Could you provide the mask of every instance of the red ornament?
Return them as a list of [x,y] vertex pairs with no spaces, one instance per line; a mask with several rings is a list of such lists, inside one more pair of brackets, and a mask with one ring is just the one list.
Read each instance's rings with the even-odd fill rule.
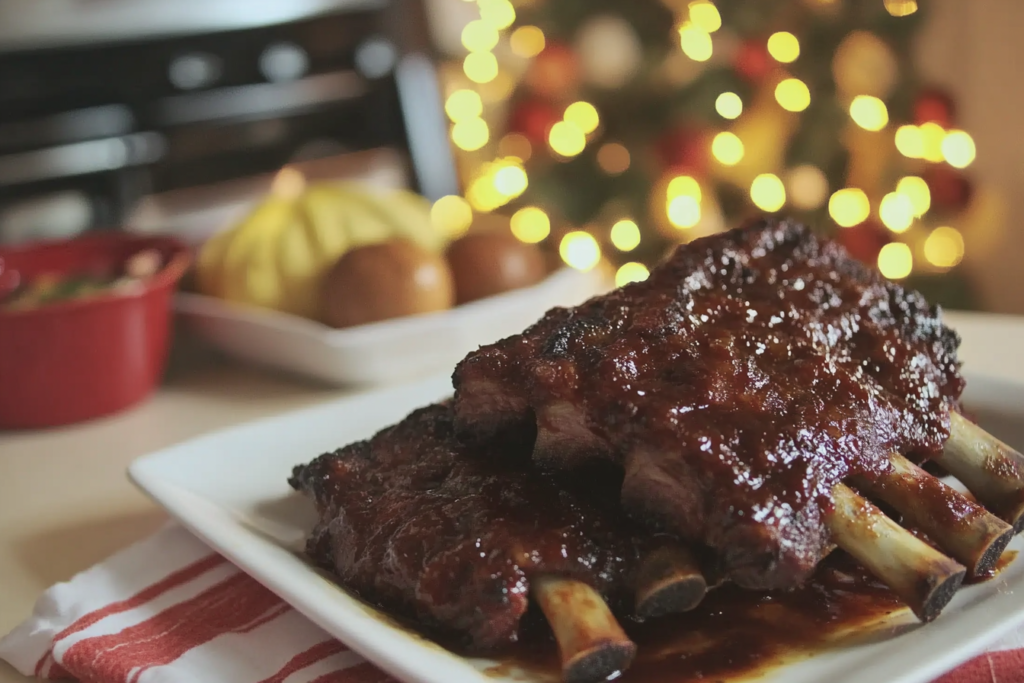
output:
[[867,220],[857,225],[847,228],[841,228],[836,236],[836,240],[845,248],[852,257],[870,266],[876,265],[879,251],[891,241],[889,232],[880,224],[871,220]]
[[767,50],[767,45],[765,41],[757,40],[749,40],[742,43],[736,53],[733,66],[742,77],[753,83],[759,83],[768,75],[773,66],[773,61]]
[[955,117],[955,105],[951,96],[943,91],[936,88],[927,88],[918,93],[913,106],[914,121],[917,126],[927,122],[934,122],[946,129],[952,127]]
[[570,97],[579,82],[579,67],[577,55],[568,47],[556,42],[549,42],[543,51],[534,58],[526,74],[525,82],[534,92],[548,99],[559,100]]
[[561,118],[556,110],[546,103],[538,100],[524,100],[516,105],[511,114],[509,122],[509,128],[511,132],[521,133],[533,143],[538,144],[543,143],[547,138],[549,132],[554,124],[558,122]]
[[955,169],[944,165],[933,164],[928,166],[921,175],[929,187],[932,205],[937,209],[954,213],[962,210],[969,204],[973,194],[973,187],[968,179],[962,173]]
[[676,169],[682,174],[701,176],[706,175],[710,160],[710,137],[706,131],[684,127],[680,127],[670,131],[659,138],[656,151],[665,167]]

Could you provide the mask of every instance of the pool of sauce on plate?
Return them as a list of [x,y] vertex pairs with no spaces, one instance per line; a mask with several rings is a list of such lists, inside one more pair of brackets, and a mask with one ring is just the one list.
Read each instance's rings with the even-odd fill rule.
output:
[[[720,681],[757,675],[787,662],[806,657],[821,649],[877,637],[886,638],[917,623],[895,595],[842,552],[835,552],[821,564],[812,579],[799,589],[786,592],[754,593],[727,586],[710,591],[701,605],[690,613],[651,620],[641,624],[622,624],[639,648],[633,665],[617,679],[627,683],[688,683],[696,681]],[[551,681],[560,681],[558,651],[539,616],[530,614],[524,624],[523,639],[514,651],[507,653],[487,673],[495,677],[520,678],[522,674]]]

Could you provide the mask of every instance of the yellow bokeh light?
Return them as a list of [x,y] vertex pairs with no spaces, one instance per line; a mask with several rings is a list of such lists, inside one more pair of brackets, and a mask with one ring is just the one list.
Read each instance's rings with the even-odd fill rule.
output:
[[616,175],[628,170],[631,162],[631,157],[627,148],[619,143],[611,142],[603,145],[598,149],[597,156],[597,162],[601,169],[607,173],[612,175]]
[[515,197],[523,193],[528,186],[528,178],[524,169],[516,165],[510,165],[499,169],[495,172],[493,181],[495,189],[499,192],[508,197]]
[[616,273],[615,280],[616,286],[621,287],[634,282],[641,282],[647,280],[650,274],[648,268],[642,264],[637,262],[627,262],[620,267]]
[[782,63],[790,63],[796,60],[800,54],[800,45],[798,39],[791,33],[783,31],[772,34],[767,41],[767,48],[770,55],[776,60]]
[[498,44],[499,36],[497,30],[490,24],[481,20],[474,20],[467,23],[463,29],[461,35],[461,41],[464,47],[471,52],[484,52],[492,50]]
[[870,131],[880,131],[888,124],[889,118],[887,108],[884,102],[878,98],[866,95],[857,95],[851,102],[849,111],[851,117],[858,126]]
[[571,103],[566,109],[563,116],[564,120],[574,124],[585,133],[588,134],[596,130],[600,122],[599,116],[596,109],[592,104],[582,101]]
[[895,17],[901,17],[910,15],[914,13],[919,9],[916,0],[884,0],[884,5],[889,14]]
[[898,128],[895,134],[895,143],[898,151],[908,158],[917,159],[923,158],[923,148],[924,144],[920,129],[916,126],[912,125],[903,125]]
[[673,197],[667,201],[666,211],[669,222],[674,226],[681,229],[688,229],[694,227],[700,221],[701,215],[699,200],[686,194]]
[[730,119],[736,119],[742,114],[743,108],[743,104],[741,98],[735,92],[724,92],[717,97],[715,104],[716,110],[723,118]]
[[596,240],[590,233],[583,231],[573,231],[566,234],[562,239],[559,245],[559,253],[563,261],[571,267],[584,272],[591,270],[597,265],[601,257],[600,247]]
[[679,29],[680,45],[685,55],[694,61],[703,62],[711,58],[713,51],[712,40],[710,34],[698,26],[689,21],[684,23]]
[[886,227],[896,233],[903,233],[912,225],[914,217],[914,209],[913,204],[908,196],[899,192],[892,192],[885,195],[879,205],[879,218]]
[[564,157],[573,157],[582,152],[586,143],[585,133],[577,126],[569,121],[561,121],[554,124],[549,133],[548,141],[552,150]]
[[489,130],[486,122],[479,118],[464,119],[454,124],[451,131],[451,137],[455,145],[459,148],[466,151],[474,151],[479,149],[485,145],[489,138]]
[[619,250],[625,252],[631,251],[637,247],[641,241],[641,234],[639,228],[635,222],[629,219],[621,219],[612,226],[610,233],[610,238],[613,245]]
[[808,107],[810,103],[810,93],[807,85],[800,80],[795,78],[787,78],[779,83],[776,87],[775,92],[775,97],[778,103],[785,109],[792,112],[798,112],[802,111]]
[[925,160],[936,163],[943,161],[944,157],[943,150],[943,144],[946,134],[942,127],[933,122],[926,122],[919,127],[922,141],[922,155]]
[[764,211],[773,212],[777,211],[784,206],[786,199],[785,187],[779,177],[770,173],[765,173],[757,176],[753,181],[750,188],[750,198],[756,206]]
[[482,100],[477,92],[466,89],[461,89],[454,92],[448,97],[445,103],[445,110],[449,117],[454,122],[479,117],[483,110]]
[[879,252],[877,260],[878,268],[882,275],[890,279],[901,279],[907,277],[913,270],[913,257],[910,247],[903,243],[895,242],[884,245]]
[[716,160],[725,165],[730,166],[737,164],[741,161],[744,155],[744,147],[742,142],[738,136],[731,132],[725,131],[717,134],[713,139],[711,148],[712,153]]
[[543,241],[550,233],[550,219],[542,209],[532,206],[528,206],[520,209],[514,213],[510,220],[511,231],[516,238],[525,243],[537,243]]
[[960,130],[952,130],[945,134],[941,146],[942,154],[947,163],[957,168],[964,168],[972,163],[976,155],[975,143],[969,134]]
[[488,213],[498,208],[508,201],[508,198],[501,194],[494,188],[492,180],[489,176],[483,175],[471,182],[466,192],[466,199],[474,210],[483,213]]
[[688,8],[689,20],[695,25],[707,33],[713,33],[722,27],[722,20],[719,12],[716,6],[711,2],[707,0],[697,0],[689,3]]
[[688,196],[693,198],[699,203],[702,198],[702,191],[698,182],[691,176],[683,175],[672,178],[667,187],[667,196],[670,200],[679,196]]
[[440,232],[450,238],[457,238],[467,231],[471,224],[473,216],[471,207],[465,199],[456,195],[448,195],[440,198],[431,206],[430,216],[432,225]]
[[829,200],[828,207],[829,214],[835,223],[842,227],[853,227],[867,219],[870,214],[870,203],[866,194],[863,190],[856,188],[844,188],[833,193]]
[[915,217],[921,217],[929,210],[931,201],[930,190],[927,184],[922,178],[915,176],[908,176],[901,179],[897,184],[896,191],[906,196],[910,199]]
[[479,9],[482,20],[497,29],[506,29],[514,23],[516,16],[515,10],[512,4],[507,0],[478,0]]
[[510,47],[513,53],[521,57],[527,58],[534,57],[544,50],[546,43],[545,35],[541,29],[535,26],[528,25],[517,28],[511,35],[509,39]]
[[486,83],[491,81],[498,76],[498,64],[494,55],[489,52],[472,52],[465,57],[463,64],[463,68],[464,72],[469,79],[477,83]]
[[527,137],[521,134],[515,133],[510,133],[502,137],[498,144],[498,150],[501,155],[509,157],[514,157],[523,162],[528,161],[532,155],[532,145]]
[[935,229],[930,233],[924,244],[924,256],[932,264],[941,268],[950,268],[960,264],[964,254],[964,241],[960,232],[952,227],[943,226]]

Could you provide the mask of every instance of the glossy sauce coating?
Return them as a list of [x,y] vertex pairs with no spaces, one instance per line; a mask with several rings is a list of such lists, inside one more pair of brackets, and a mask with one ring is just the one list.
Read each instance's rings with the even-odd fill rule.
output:
[[684,245],[645,282],[632,284],[572,309],[555,309],[529,330],[472,354],[455,371],[457,425],[465,438],[486,439],[503,429],[535,418],[538,434],[534,458],[546,466],[571,468],[595,456],[619,462],[626,473],[621,500],[631,513],[718,550],[729,577],[749,588],[792,588],[807,578],[829,543],[821,514],[834,484],[856,474],[872,478],[887,470],[891,451],[919,460],[939,450],[949,434],[948,410],[956,406],[963,384],[956,359],[957,335],[942,324],[940,313],[917,294],[888,281],[849,258],[837,244],[819,241],[804,226],[785,221],[764,222]]

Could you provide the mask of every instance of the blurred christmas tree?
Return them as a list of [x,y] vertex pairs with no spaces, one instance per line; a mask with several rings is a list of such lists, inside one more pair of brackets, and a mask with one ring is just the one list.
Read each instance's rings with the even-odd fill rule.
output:
[[546,244],[572,266],[587,270],[604,258],[616,265],[619,283],[643,277],[671,245],[728,228],[755,214],[778,213],[793,216],[842,241],[854,256],[952,306],[970,306],[969,288],[958,271],[972,186],[961,171],[974,159],[974,143],[967,133],[956,129],[954,103],[944,93],[924,87],[915,76],[909,48],[922,19],[915,0],[695,0],[532,0],[514,5],[507,0],[478,0],[481,18],[467,23],[460,37],[467,54],[449,74],[446,106],[466,185],[465,198],[444,198],[434,209],[439,221],[467,225],[472,212],[510,216],[510,227],[521,240]]

